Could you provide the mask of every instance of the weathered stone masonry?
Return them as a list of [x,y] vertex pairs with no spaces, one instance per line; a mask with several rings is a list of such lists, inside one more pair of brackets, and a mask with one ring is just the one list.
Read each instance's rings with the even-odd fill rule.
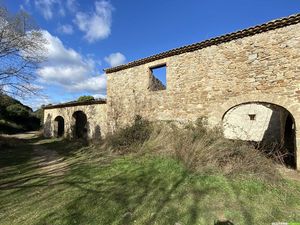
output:
[[[280,20],[204,42],[184,47],[136,61],[125,65],[106,70],[107,80],[108,128],[113,130],[116,125],[122,126],[131,122],[134,116],[138,114],[150,120],[179,120],[183,121],[192,120],[202,116],[207,116],[211,125],[220,124],[225,113],[231,108],[241,104],[253,102],[271,103],[282,107],[292,114],[295,121],[295,128],[299,127],[300,115],[300,106],[299,102],[300,92],[300,16],[296,15],[287,19]],[[167,67],[167,90],[153,91],[149,90],[150,75],[149,68],[166,63]],[[300,149],[300,134],[296,132],[297,149]],[[300,156],[296,164],[300,167]]]
[[76,136],[76,112],[81,112],[85,114],[87,122],[83,125],[85,134],[82,135],[89,139],[96,138],[98,139],[104,136],[107,132],[107,111],[105,101],[96,101],[94,102],[81,102],[68,104],[64,104],[52,106],[49,106],[44,109],[44,135],[47,137],[51,137],[58,136],[58,123],[54,120],[58,117],[62,117],[64,121],[64,128],[63,137],[72,137]]
[[[286,135],[285,128],[289,123],[289,132],[296,135],[295,145],[296,153],[300,154],[300,134],[296,131],[300,124],[300,26],[300,14],[277,20],[258,26],[187,46],[175,49],[106,70],[107,78],[107,103],[101,112],[107,111],[106,115],[99,115],[103,128],[101,133],[112,132],[117,128],[131,123],[136,114],[151,120],[174,120],[185,121],[194,120],[205,115],[211,125],[222,124],[224,118],[224,126],[228,137],[232,138],[236,128],[230,128],[227,123],[234,125],[233,121],[237,118],[244,120],[239,123],[246,127],[237,127],[249,132],[245,135],[235,136],[235,138],[246,139],[247,135],[252,139],[259,140],[270,132],[276,135],[278,141],[282,141]],[[151,72],[151,68],[165,64],[167,67],[167,90],[152,91],[153,79]],[[255,127],[263,119],[267,125]],[[297,167],[300,168],[300,157],[297,157]],[[261,133],[254,135],[254,131]],[[47,109],[44,116],[47,117]]]

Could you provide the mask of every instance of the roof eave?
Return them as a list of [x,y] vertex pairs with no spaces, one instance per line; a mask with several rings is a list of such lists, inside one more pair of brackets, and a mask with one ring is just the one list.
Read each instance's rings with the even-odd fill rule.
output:
[[184,46],[167,51],[134,61],[125,64],[110,68],[104,69],[106,74],[113,73],[122,70],[141,65],[161,59],[181,54],[198,50],[211,46],[220,44],[239,39],[261,33],[265,32],[300,23],[300,14],[297,14],[274,20],[263,24],[248,28],[238,31],[210,39],[200,42],[189,45]]

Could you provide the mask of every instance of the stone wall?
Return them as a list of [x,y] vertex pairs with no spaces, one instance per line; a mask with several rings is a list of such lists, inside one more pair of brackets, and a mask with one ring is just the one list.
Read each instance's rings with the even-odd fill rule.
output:
[[[276,104],[288,110],[294,116],[296,128],[299,127],[300,115],[300,100],[300,24],[296,24],[216,45],[147,63],[107,74],[108,131],[111,131],[132,122],[134,116],[138,114],[150,120],[178,120],[183,121],[194,120],[202,116],[207,116],[211,125],[221,124],[223,116],[229,109],[239,104],[250,102],[262,102]],[[153,91],[148,89],[150,76],[149,69],[162,64],[167,64],[167,90]],[[300,136],[297,131],[297,148],[300,149]],[[300,157],[298,157],[298,168],[300,165]]]
[[87,119],[86,129],[87,131],[87,137],[90,139],[94,138],[97,139],[104,137],[107,132],[107,109],[106,104],[95,104],[91,105],[81,105],[66,107],[59,108],[44,109],[44,135],[47,137],[54,137],[57,132],[56,129],[55,119],[59,116],[63,117],[64,121],[64,137],[73,137],[73,135],[75,120],[73,116],[74,112],[78,111],[82,111],[86,115]]
[[151,91],[156,91],[165,90],[166,88],[161,81],[157,78],[156,78],[151,72],[149,81],[149,85],[148,89]]

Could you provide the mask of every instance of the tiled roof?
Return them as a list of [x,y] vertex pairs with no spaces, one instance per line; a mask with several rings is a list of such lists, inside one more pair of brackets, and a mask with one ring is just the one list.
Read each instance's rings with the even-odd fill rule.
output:
[[70,102],[54,105],[50,105],[43,107],[43,109],[47,109],[60,108],[69,107],[85,105],[103,104],[106,104],[106,100],[104,99],[99,99],[97,100],[93,100],[80,102],[76,101]]
[[259,25],[242,30],[224,35],[210,39],[197,43],[177,48],[164,52],[134,61],[118,66],[110,68],[103,70],[107,73],[111,73],[119,71],[125,69],[140,65],[157,60],[168,57],[181,54],[183,53],[195,51],[201,49],[214,45],[216,45],[234,40],[261,33],[276,29],[295,24],[300,23],[300,14],[296,14],[291,16],[275,20]]

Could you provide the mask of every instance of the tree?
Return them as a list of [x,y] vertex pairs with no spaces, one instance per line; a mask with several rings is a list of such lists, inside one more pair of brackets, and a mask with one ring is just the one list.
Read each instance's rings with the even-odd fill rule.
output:
[[87,101],[91,101],[95,100],[93,96],[80,96],[77,101],[80,102]]
[[12,118],[27,118],[29,115],[29,111],[23,106],[19,104],[15,104],[8,106],[6,109],[7,113],[8,111],[8,116]]
[[34,85],[32,85],[36,77],[36,70],[41,62],[45,60],[46,40],[43,36],[42,31],[37,29],[29,16],[24,11],[14,15],[9,14],[6,9],[0,6],[0,84],[0,93],[23,97],[29,94],[36,94],[38,90]]

